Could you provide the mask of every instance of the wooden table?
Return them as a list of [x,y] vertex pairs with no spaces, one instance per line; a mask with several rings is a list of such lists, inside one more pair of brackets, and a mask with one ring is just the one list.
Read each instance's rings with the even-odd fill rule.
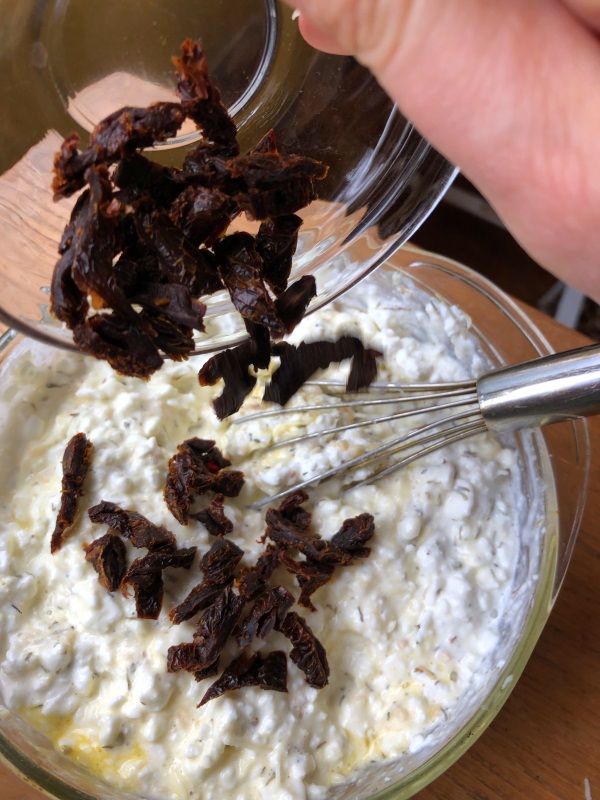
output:
[[[600,417],[590,420],[593,455],[589,497],[578,541],[567,577],[552,615],[523,675],[505,706],[488,730],[454,766],[418,795],[418,800],[577,800],[600,799],[600,525]],[[527,309],[557,350],[565,350],[590,343],[585,336],[561,326],[538,312]],[[0,800],[41,800],[41,795],[0,766]]]

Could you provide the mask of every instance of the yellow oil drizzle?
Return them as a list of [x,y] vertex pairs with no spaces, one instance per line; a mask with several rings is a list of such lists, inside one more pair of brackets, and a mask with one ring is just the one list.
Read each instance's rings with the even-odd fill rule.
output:
[[96,777],[107,779],[116,778],[120,786],[127,790],[136,790],[138,786],[137,776],[140,766],[147,761],[147,754],[139,744],[123,745],[112,748],[105,748],[100,745],[96,732],[84,727],[78,726],[71,718],[54,715],[44,715],[39,708],[22,708],[19,713],[33,727],[47,738],[58,751]]

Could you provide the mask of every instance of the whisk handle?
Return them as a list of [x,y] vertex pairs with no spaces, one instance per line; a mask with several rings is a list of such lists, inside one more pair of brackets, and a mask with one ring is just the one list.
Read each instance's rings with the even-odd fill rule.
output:
[[600,413],[600,345],[592,345],[587,347],[543,357],[525,363],[496,370],[486,374],[477,381],[477,390],[481,412],[488,428],[495,433],[512,431],[527,427],[535,427],[566,420]]

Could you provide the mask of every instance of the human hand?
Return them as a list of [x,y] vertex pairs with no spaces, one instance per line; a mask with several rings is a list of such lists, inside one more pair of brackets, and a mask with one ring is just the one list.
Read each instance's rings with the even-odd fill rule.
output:
[[303,35],[313,46],[330,52],[351,53],[372,72],[407,117],[435,147],[460,168],[488,199],[511,232],[532,257],[560,278],[600,302],[600,150],[600,103],[596,97],[600,87],[600,0],[338,0],[284,0],[301,12],[299,23]]

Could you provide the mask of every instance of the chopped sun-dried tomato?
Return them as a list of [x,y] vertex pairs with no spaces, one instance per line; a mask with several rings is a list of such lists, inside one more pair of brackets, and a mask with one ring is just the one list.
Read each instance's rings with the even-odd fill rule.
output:
[[238,646],[244,647],[251,643],[255,637],[263,639],[271,632],[276,624],[281,626],[288,611],[295,601],[292,594],[282,586],[276,586],[265,590],[256,600],[252,608],[240,625],[240,630],[237,636]]
[[302,343],[297,347],[285,342],[278,346],[277,354],[282,360],[265,390],[264,399],[284,405],[312,375],[317,369],[325,369],[332,363],[352,358],[352,362],[347,384],[348,392],[368,387],[376,375],[377,370],[376,359],[382,354],[377,351],[365,348],[360,340],[351,336],[343,336],[335,342],[325,341]]
[[263,273],[264,279],[272,289],[276,296],[281,295],[286,289],[292,265],[292,259],[297,246],[298,232],[302,224],[301,218],[294,214],[275,217],[261,223],[256,239],[257,250],[263,261]]
[[303,617],[294,612],[289,612],[281,625],[277,625],[277,629],[281,632],[290,640],[292,647],[289,658],[305,673],[307,683],[314,688],[322,688],[327,684],[330,671],[325,651],[321,643],[315,636]]
[[98,582],[111,593],[118,590],[127,569],[126,560],[126,547],[121,538],[113,533],[109,532],[85,547],[85,555],[86,561],[90,562],[98,574]]
[[256,383],[256,376],[249,374],[249,368],[254,359],[255,350],[252,342],[246,342],[238,346],[219,352],[205,363],[198,374],[198,379],[201,386],[213,385],[222,379],[224,383],[223,393],[212,402],[218,419],[223,419],[238,411],[244,400],[254,387]]
[[133,586],[136,605],[136,613],[139,618],[157,619],[161,611],[164,591],[162,573],[165,568],[174,567],[189,569],[195,557],[196,547],[191,547],[173,551],[159,550],[150,552],[132,563],[122,580],[121,587],[124,596],[128,596],[128,585]]
[[243,608],[244,600],[235,592],[231,586],[227,586],[199,618],[193,640],[197,650],[198,662],[194,671],[208,667],[218,659],[229,637],[237,624]]
[[[251,336],[251,344],[230,350],[200,374],[201,385],[224,378],[225,390],[214,404],[221,419],[237,410],[256,381],[247,369],[268,369],[271,356],[271,341],[290,333],[303,316],[316,290],[313,278],[305,276],[286,288],[302,220],[294,212],[317,198],[316,183],[327,175],[326,165],[301,155],[280,154],[274,132],[270,131],[246,154],[240,154],[236,126],[210,76],[201,43],[186,39],[175,59],[179,103],[157,102],[147,108],[125,107],[104,118],[93,130],[88,148],[80,149],[77,134],[66,138],[55,158],[53,188],[55,200],[70,195],[89,184],[77,201],[59,244],[60,257],[51,281],[51,311],[73,331],[73,341],[80,350],[106,361],[121,374],[147,379],[162,366],[164,358],[187,359],[196,349],[194,330],[203,332],[205,306],[201,299],[226,287]],[[203,139],[185,158],[181,169],[153,162],[139,151],[176,134],[186,116],[202,131]],[[230,222],[242,212],[263,222],[256,237],[241,232],[226,235]]]
[[204,554],[200,560],[200,568],[204,575],[206,581],[214,583],[223,583],[232,578],[236,568],[244,554],[244,551],[234,543],[222,536],[218,536],[209,550]]
[[233,522],[225,515],[224,508],[224,494],[217,494],[206,508],[200,511],[188,514],[190,517],[202,523],[210,534],[214,536],[229,534],[233,529]]
[[251,567],[243,568],[240,573],[235,582],[238,589],[244,600],[248,601],[254,598],[263,591],[276,568],[279,564],[282,551],[279,546],[269,545],[265,551],[259,556],[255,565]]
[[212,604],[225,588],[233,582],[233,578],[230,578],[221,584],[212,582],[206,579],[192,589],[183,601],[169,612],[170,618],[174,624],[178,624],[191,618]]
[[147,548],[152,551],[174,551],[176,547],[176,540],[174,534],[164,527],[156,525],[138,512],[122,509],[117,504],[106,501],[102,501],[88,510],[89,517],[92,522],[107,524],[110,528],[118,531],[121,535],[130,540],[135,548]]
[[180,524],[188,524],[193,494],[200,495],[209,490],[230,497],[239,495],[244,482],[243,472],[227,469],[232,462],[222,456],[214,441],[194,437],[178,445],[178,452],[169,461],[167,478],[164,495],[168,507]]
[[307,560],[296,560],[287,554],[283,553],[281,557],[281,562],[288,572],[295,575],[301,590],[301,593],[298,599],[298,604],[312,611],[317,611],[311,600],[312,595],[332,578],[334,570],[334,566],[329,564],[314,562]]
[[53,554],[62,547],[67,529],[73,524],[77,512],[78,502],[83,490],[83,484],[90,465],[93,446],[84,433],[77,433],[68,441],[62,460],[62,483],[60,505],[54,530],[52,534],[50,549]]
[[212,684],[201,699],[199,707],[227,692],[249,686],[257,686],[263,689],[287,692],[287,663],[285,654],[280,651],[273,651],[264,658],[260,653],[252,653],[244,652],[232,662],[223,672],[219,679]]

